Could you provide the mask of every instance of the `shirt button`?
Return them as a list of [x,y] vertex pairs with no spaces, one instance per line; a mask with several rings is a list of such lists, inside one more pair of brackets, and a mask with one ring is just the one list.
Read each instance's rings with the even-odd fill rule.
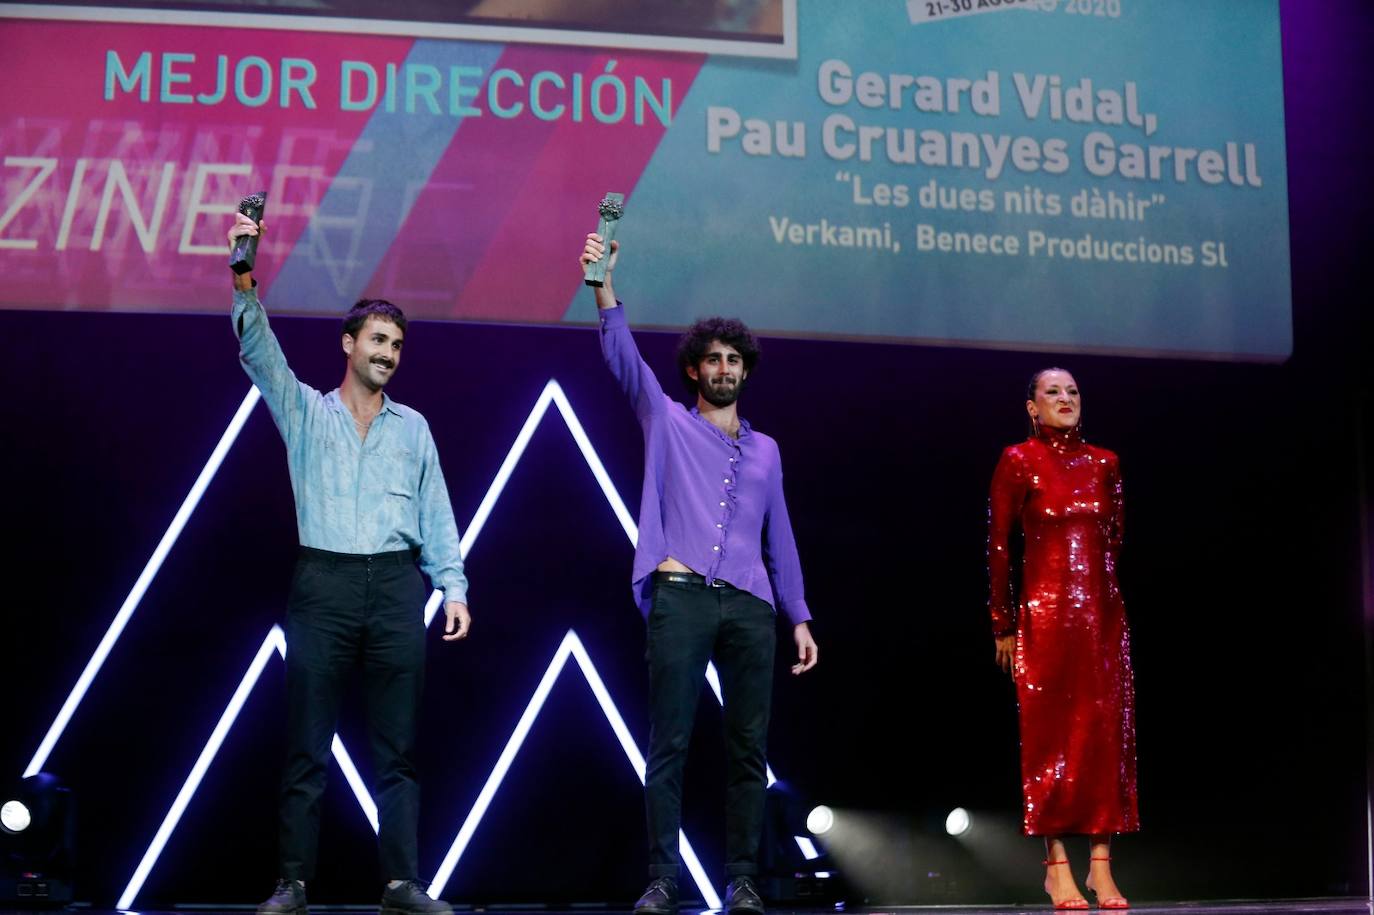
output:
[[719,503],[720,508],[721,507],[725,507],[726,506],[726,502],[723,501]]
[[729,478],[724,478],[723,482],[727,484],[731,482]]
[[718,529],[722,529],[724,524],[720,523],[716,523],[716,525],[715,525]]
[[714,547],[713,545],[713,551],[719,551],[720,548],[719,545],[715,545]]

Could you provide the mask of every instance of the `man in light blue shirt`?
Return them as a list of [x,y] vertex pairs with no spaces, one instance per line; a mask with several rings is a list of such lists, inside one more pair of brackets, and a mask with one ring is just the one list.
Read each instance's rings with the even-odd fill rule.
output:
[[[402,310],[383,300],[362,300],[346,315],[341,342],[347,365],[339,387],[325,395],[296,379],[275,339],[249,273],[235,274],[232,316],[243,367],[260,392],[286,445],[301,547],[287,609],[287,756],[280,799],[279,880],[273,895],[257,908],[260,915],[306,915],[305,883],[314,875],[319,826],[319,800],[324,790],[341,697],[352,669],[362,665],[369,737],[377,774],[372,793],[378,807],[380,864],[387,885],[382,897],[382,915],[451,915],[451,906],[429,897],[418,880],[417,830],[420,790],[414,764],[415,722],[423,686],[425,651],[423,610],[428,592],[415,561],[445,597],[445,641],[463,639],[471,627],[458,532],[430,428],[421,414],[390,399],[382,390],[399,366],[407,323]],[[239,214],[228,240],[259,234],[260,226]]]

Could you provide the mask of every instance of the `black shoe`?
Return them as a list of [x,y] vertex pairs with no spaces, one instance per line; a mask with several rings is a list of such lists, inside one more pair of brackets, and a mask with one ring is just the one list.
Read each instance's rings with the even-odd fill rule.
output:
[[381,915],[452,915],[452,908],[447,902],[431,898],[419,882],[412,880],[404,880],[394,887],[389,886],[384,890],[381,900]]
[[637,915],[675,915],[678,909],[679,902],[678,887],[675,879],[671,877],[659,877],[652,880],[641,897],[636,903],[633,912]]
[[279,879],[271,896],[257,907],[257,915],[308,915],[307,902],[303,883],[298,880]]
[[727,888],[725,903],[727,912],[733,915],[743,915],[743,913],[754,913],[754,915],[763,915],[764,911],[763,901],[758,891],[753,878],[749,876],[740,876],[733,879]]

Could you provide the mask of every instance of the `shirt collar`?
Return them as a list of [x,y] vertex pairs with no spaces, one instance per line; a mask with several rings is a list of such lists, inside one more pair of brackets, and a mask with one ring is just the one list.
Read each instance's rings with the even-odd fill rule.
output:
[[[332,409],[336,411],[346,410],[346,408],[342,403],[339,389],[335,388],[327,394],[326,401],[327,405]],[[380,412],[389,412],[398,416],[402,415],[395,402],[383,391],[383,404]]]
[[727,442],[742,441],[752,434],[751,427],[748,421],[744,417],[739,417],[739,434],[737,439],[733,439],[708,420],[701,416],[698,407],[692,406],[690,409],[690,413],[705,425]]

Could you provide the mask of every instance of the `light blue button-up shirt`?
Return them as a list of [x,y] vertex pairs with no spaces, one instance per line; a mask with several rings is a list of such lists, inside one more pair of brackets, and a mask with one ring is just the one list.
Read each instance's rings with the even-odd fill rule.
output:
[[326,395],[297,380],[289,366],[254,290],[234,292],[232,315],[243,367],[261,394],[286,445],[301,545],[339,553],[371,554],[419,548],[421,568],[448,601],[466,602],[467,583],[463,569],[458,532],[432,434],[423,415],[383,395],[383,404],[364,442],[359,436],[351,413],[341,401],[337,388]]

